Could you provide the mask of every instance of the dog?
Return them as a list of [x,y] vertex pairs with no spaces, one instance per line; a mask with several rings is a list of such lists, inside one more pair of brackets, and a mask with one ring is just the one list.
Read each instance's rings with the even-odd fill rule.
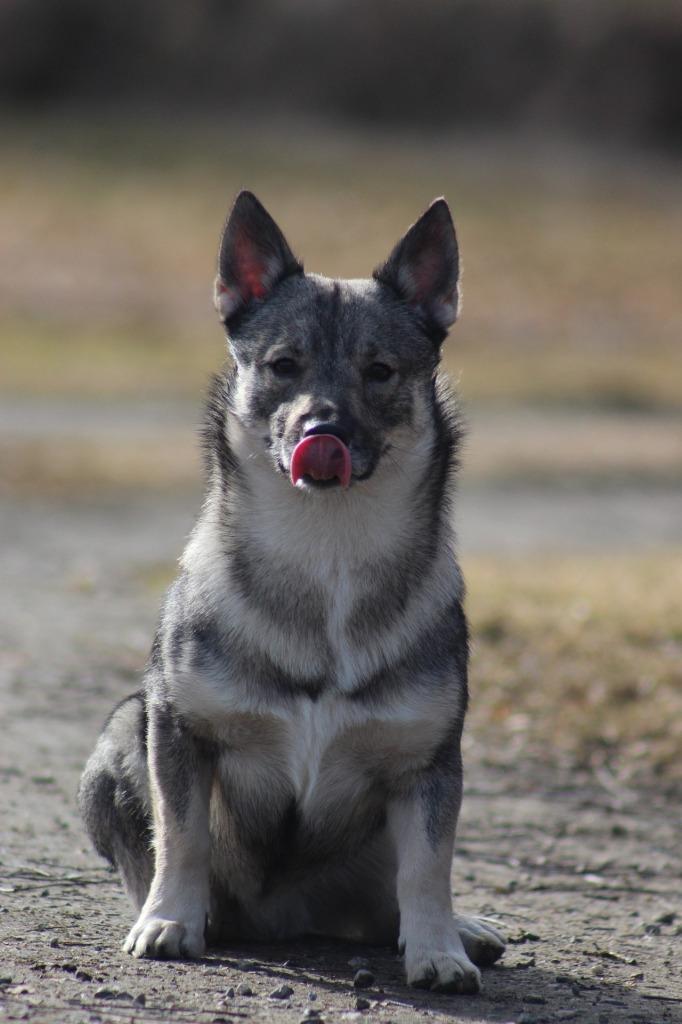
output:
[[136,957],[200,958],[208,941],[281,940],[316,934],[374,944],[399,943],[409,985],[470,994],[480,988],[480,969],[501,957],[505,940],[486,922],[453,914],[450,877],[453,845],[462,792],[461,736],[467,703],[468,630],[463,607],[463,580],[454,555],[451,507],[461,430],[452,394],[439,369],[441,347],[459,307],[459,253],[452,217],[444,199],[434,200],[369,280],[335,280],[305,273],[274,220],[251,192],[239,193],[222,233],[214,301],[232,353],[232,367],[212,380],[203,437],[208,472],[204,504],[163,607],[141,691],[125,699],[111,713],[81,778],[78,803],[94,847],[117,868],[138,915],[123,948]]

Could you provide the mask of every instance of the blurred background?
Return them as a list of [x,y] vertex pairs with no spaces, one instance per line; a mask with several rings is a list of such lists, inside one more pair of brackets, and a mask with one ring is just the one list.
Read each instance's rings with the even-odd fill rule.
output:
[[682,782],[682,184],[682,7],[673,0],[422,0],[260,0],[98,0],[2,0],[0,10],[0,498],[2,680],[10,703],[30,689],[34,716],[101,716],[108,702],[135,686],[149,646],[158,604],[201,497],[196,431],[207,376],[225,357],[210,298],[219,229],[237,188],[248,186],[266,203],[308,269],[331,275],[366,276],[433,197],[444,193],[453,207],[464,263],[463,314],[445,347],[445,366],[458,383],[469,427],[457,519],[475,640],[472,670],[473,708],[467,742],[503,764],[522,754],[543,764],[588,770],[616,786],[652,783],[670,790]]

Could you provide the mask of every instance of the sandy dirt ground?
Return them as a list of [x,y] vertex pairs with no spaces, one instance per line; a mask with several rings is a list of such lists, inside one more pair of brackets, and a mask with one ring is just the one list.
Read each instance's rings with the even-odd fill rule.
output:
[[[350,1021],[403,1022],[430,1018],[440,1021],[597,1024],[682,1021],[682,832],[678,818],[654,791],[644,794],[622,789],[608,777],[594,778],[527,761],[489,763],[475,736],[469,739],[465,800],[453,871],[453,888],[460,911],[492,917],[509,938],[508,952],[497,966],[484,972],[484,992],[476,997],[435,995],[406,988],[397,952],[320,943],[219,949],[197,963],[135,961],[120,951],[132,915],[115,877],[90,849],[78,821],[74,797],[79,773],[110,705],[136,687],[140,665],[153,630],[159,597],[155,574],[177,556],[197,499],[167,493],[162,497],[60,501],[2,499],[0,506],[0,693],[3,697],[0,742],[0,1020],[100,1024],[112,1022]],[[472,548],[485,541],[480,523],[489,522],[488,541],[493,542],[495,515],[472,497],[461,533]],[[354,988],[355,957],[366,958],[373,979],[367,988]]]

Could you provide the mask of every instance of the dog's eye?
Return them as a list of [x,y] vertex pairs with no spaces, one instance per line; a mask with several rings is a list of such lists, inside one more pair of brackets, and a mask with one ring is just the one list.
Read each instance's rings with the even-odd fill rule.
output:
[[270,368],[275,376],[283,378],[293,377],[298,373],[299,367],[295,360],[289,357],[282,357],[269,364]]
[[377,382],[386,382],[392,377],[394,372],[391,367],[384,363],[378,362],[374,362],[367,367],[365,371],[365,378],[370,381]]

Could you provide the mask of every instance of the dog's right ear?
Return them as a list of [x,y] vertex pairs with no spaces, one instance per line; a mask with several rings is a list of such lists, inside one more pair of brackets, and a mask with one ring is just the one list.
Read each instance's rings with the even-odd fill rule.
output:
[[431,332],[440,343],[457,317],[459,308],[459,257],[456,233],[448,205],[443,198],[437,198],[397,244],[386,262],[374,271],[374,278],[392,289],[404,302],[420,311]]
[[218,275],[215,282],[214,301],[220,320],[227,325],[231,319],[245,310],[250,304],[264,300],[276,285],[287,276],[304,272],[302,264],[294,257],[280,229],[253,193],[245,190],[239,193],[226,222],[220,245],[218,264]]

